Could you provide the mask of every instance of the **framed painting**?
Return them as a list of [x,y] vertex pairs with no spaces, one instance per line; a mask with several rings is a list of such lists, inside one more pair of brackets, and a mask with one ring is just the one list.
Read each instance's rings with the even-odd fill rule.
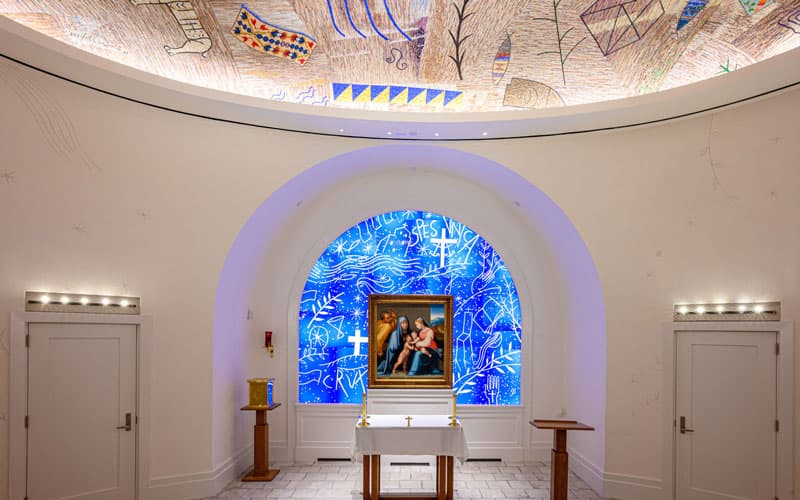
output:
[[369,307],[368,348],[369,352],[368,369],[368,388],[452,388],[452,329],[453,301],[452,296],[438,295],[369,295]]

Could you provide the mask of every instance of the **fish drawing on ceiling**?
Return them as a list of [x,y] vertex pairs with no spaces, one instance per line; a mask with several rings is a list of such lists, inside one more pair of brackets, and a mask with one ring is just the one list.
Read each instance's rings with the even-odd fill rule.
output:
[[511,53],[511,29],[507,30],[505,39],[500,46],[494,60],[492,68],[492,76],[494,84],[498,85],[505,75],[509,66]]
[[677,23],[677,30],[679,31],[684,27],[705,8],[707,4],[707,0],[688,0],[682,11]]

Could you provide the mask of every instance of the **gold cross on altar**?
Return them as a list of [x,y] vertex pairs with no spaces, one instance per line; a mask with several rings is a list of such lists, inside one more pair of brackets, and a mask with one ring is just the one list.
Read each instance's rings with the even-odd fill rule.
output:
[[410,427],[411,420],[414,418],[410,416],[408,416],[405,418],[407,421],[407,422],[408,425],[406,426]]

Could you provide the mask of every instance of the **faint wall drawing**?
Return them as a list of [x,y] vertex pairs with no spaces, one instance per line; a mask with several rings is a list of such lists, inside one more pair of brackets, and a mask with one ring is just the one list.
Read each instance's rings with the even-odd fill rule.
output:
[[558,10],[561,0],[553,0],[553,18],[534,18],[534,21],[543,21],[552,22],[555,27],[556,34],[557,50],[540,52],[538,55],[554,54],[559,56],[563,84],[566,85],[565,66],[567,60],[572,53],[587,37],[583,37],[564,53],[564,40],[574,28],[569,28],[561,34],[561,27],[559,23]]
[[294,61],[301,65],[305,64],[316,45],[316,39],[304,33],[285,29],[273,24],[264,21],[243,4],[230,32],[244,43],[257,51],[281,58]]
[[[41,134],[42,139],[59,158],[74,160],[83,164],[90,170],[95,171],[102,170],[82,146],[75,127],[70,117],[64,109],[60,102],[42,88],[17,67],[10,66],[0,71],[0,82],[8,86],[26,108],[28,117],[35,123]],[[3,178],[7,182],[13,182],[15,173],[11,172],[10,178]]]
[[3,170],[0,174],[0,180],[1,180],[6,184],[10,184],[14,182],[15,182],[16,173],[15,171],[7,170]]
[[183,45],[176,47],[164,46],[167,53],[171,55],[186,53],[199,53],[205,57],[212,46],[211,39],[201,23],[195,10],[190,1],[152,0],[130,0],[132,4],[137,6],[144,5],[164,5],[168,6],[172,14],[179,24],[187,39]]
[[790,30],[796,34],[800,34],[800,7],[777,23],[780,26]]
[[509,67],[511,54],[511,37],[512,33],[510,29],[508,29],[504,40],[500,46],[495,57],[492,68],[492,72],[493,84],[498,85],[505,75]]
[[385,58],[386,63],[390,64],[394,64],[395,68],[402,71],[406,70],[408,68],[408,64],[403,61],[404,56],[402,50],[393,46],[390,50],[390,56]]
[[642,39],[665,11],[661,0],[597,0],[586,10],[582,13],[580,17],[593,37],[603,55],[607,56]]
[[506,86],[506,89],[503,102],[503,106],[541,109],[557,107],[561,107],[565,105],[563,100],[556,90],[540,82],[521,78],[512,78],[510,84]]
[[468,4],[470,0],[462,0],[460,9],[455,2],[452,5],[456,11],[457,15],[457,26],[455,35],[452,30],[447,29],[454,46],[454,55],[447,55],[453,61],[456,66],[459,79],[463,80],[462,66],[466,51],[464,47],[465,41],[473,35],[463,33],[465,21],[475,13],[473,12],[466,12]]

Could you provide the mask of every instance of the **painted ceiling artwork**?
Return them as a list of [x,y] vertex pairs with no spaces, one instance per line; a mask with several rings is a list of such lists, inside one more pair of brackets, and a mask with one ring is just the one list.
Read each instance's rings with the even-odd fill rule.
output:
[[502,405],[520,405],[520,373],[522,330],[520,305],[516,287],[503,261],[487,241],[468,227],[452,219],[429,212],[405,211],[386,213],[363,221],[344,232],[322,254],[311,271],[304,289],[299,312],[299,399],[300,403],[360,403],[367,386],[368,350],[368,298],[370,294],[441,294],[453,296],[453,386],[459,404]]
[[231,0],[0,0],[0,14],[41,33],[92,53],[151,73],[198,86],[271,100],[325,106],[394,111],[488,111],[548,108],[611,100],[650,93],[711,78],[766,59],[800,46],[800,0],[255,0],[244,3]]

